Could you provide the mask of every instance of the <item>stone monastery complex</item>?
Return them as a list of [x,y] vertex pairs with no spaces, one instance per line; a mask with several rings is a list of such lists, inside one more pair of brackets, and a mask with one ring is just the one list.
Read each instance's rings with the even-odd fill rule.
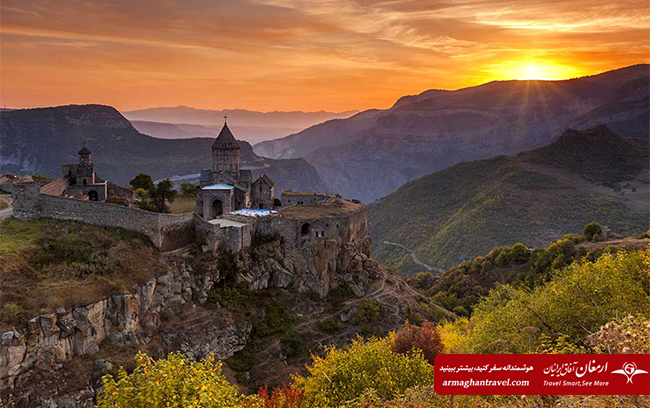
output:
[[[226,123],[212,146],[212,169],[201,170],[200,188],[196,195],[196,208],[194,213],[182,214],[163,214],[136,209],[131,206],[135,199],[133,191],[101,178],[95,171],[90,149],[84,145],[78,153],[78,163],[62,165],[62,175],[43,187],[34,181],[14,184],[13,195],[14,216],[19,219],[35,219],[43,217],[78,221],[101,226],[118,227],[139,232],[147,236],[155,246],[164,251],[175,250],[193,243],[199,243],[205,251],[217,252],[221,250],[237,252],[250,247],[255,237],[264,236],[280,237],[284,242],[297,248],[331,240],[349,243],[367,238],[367,223],[365,207],[361,203],[322,193],[283,191],[280,199],[275,197],[275,183],[264,173],[253,181],[252,171],[241,168],[239,146]],[[116,199],[128,205],[112,204]]]

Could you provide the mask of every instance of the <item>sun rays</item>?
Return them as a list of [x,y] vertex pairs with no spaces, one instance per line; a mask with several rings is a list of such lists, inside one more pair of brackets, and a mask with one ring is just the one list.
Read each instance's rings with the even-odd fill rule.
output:
[[538,60],[519,60],[517,61],[508,61],[493,64],[486,69],[488,80],[560,80],[574,78],[585,74],[575,67],[550,61]]

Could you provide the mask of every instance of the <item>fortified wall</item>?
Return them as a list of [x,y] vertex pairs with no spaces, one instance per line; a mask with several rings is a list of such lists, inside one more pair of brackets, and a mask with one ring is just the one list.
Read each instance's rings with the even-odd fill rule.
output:
[[13,195],[13,215],[19,219],[28,219],[49,218],[78,221],[94,225],[109,227],[117,227],[141,233],[149,238],[154,245],[163,251],[167,251],[179,248],[189,244],[194,241],[194,223],[192,214],[177,215],[173,214],[160,214],[123,206],[51,195],[41,193],[41,188],[36,182],[14,184]]
[[[37,182],[17,183],[13,190],[13,215],[19,219],[29,219],[48,218],[78,221],[98,226],[117,227],[141,233],[149,238],[154,246],[163,251],[175,250],[195,242],[199,244],[205,252],[216,254],[222,251],[239,254],[262,242],[277,240],[281,242],[285,256],[290,252],[303,251],[302,255],[296,252],[292,255],[291,262],[286,261],[282,273],[294,274],[305,270],[305,259],[310,259],[309,263],[314,265],[311,272],[315,275],[321,274],[325,267],[329,272],[342,271],[337,265],[321,266],[326,262],[322,260],[324,250],[330,251],[330,258],[337,257],[341,249],[333,249],[332,245],[356,244],[358,253],[369,254],[369,245],[358,244],[368,239],[366,211],[364,205],[337,198],[311,206],[293,206],[259,217],[230,214],[208,221],[196,214],[160,214],[124,206],[46,194]],[[266,287],[266,283],[249,283],[252,288]],[[319,288],[313,288],[318,292],[323,293]]]

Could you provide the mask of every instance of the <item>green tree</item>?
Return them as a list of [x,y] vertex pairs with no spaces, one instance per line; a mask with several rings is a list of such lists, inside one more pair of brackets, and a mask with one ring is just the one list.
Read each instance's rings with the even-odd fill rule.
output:
[[600,236],[602,233],[602,225],[596,222],[593,222],[585,226],[583,234],[587,240],[592,240],[594,236],[594,235],[598,234]]
[[510,260],[508,256],[507,250],[503,250],[496,258],[495,263],[497,266],[502,268],[508,265]]
[[181,195],[187,197],[194,197],[196,193],[199,189],[199,186],[195,184],[191,183],[182,183],[180,186]]
[[[515,288],[508,285],[497,287],[475,308],[471,321],[473,327],[468,340],[472,353],[501,352],[524,353],[537,350],[543,336],[552,341],[563,338],[569,339],[575,346],[584,347],[588,335],[597,331],[601,326],[619,316],[630,315],[650,317],[650,286],[648,276],[648,268],[643,262],[649,256],[646,250],[629,253],[622,251],[615,254],[604,254],[594,262],[573,263],[561,270],[548,282],[531,291],[524,288]],[[535,335],[531,334],[530,328],[536,328]]]
[[168,201],[170,203],[174,202],[177,196],[177,191],[173,189],[173,184],[168,178],[159,182],[155,187],[155,189],[149,190],[149,197],[153,205],[154,211],[164,213],[169,212],[167,205]]
[[430,272],[421,272],[416,274],[415,279],[415,286],[420,289],[426,290],[427,289],[432,285],[434,278],[432,273]]
[[127,374],[125,370],[121,367],[116,377],[109,374],[102,378],[104,386],[98,397],[98,408],[165,408],[204,407],[209,408],[225,407],[240,408],[248,398],[240,395],[236,387],[230,384],[222,373],[221,362],[215,361],[213,356],[203,360],[194,362],[189,360],[180,353],[172,353],[165,359],[154,361],[145,354],[139,353],[136,358],[137,366],[133,373]]
[[151,176],[143,173],[140,173],[134,178],[130,182],[130,184],[134,190],[141,188],[147,191],[151,191],[155,186],[153,180]]
[[518,264],[522,264],[526,262],[529,257],[529,253],[527,247],[522,243],[517,243],[510,248],[509,255],[510,259],[514,262]]
[[141,200],[143,200],[147,198],[147,191],[141,187],[136,189],[135,190],[134,192],[136,199]]

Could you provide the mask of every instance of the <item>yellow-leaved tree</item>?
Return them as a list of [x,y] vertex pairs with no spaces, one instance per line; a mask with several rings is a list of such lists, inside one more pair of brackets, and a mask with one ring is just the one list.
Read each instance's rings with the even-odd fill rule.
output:
[[[199,361],[191,361],[181,353],[172,353],[165,359],[154,361],[144,353],[139,353],[136,358],[137,368],[129,375],[122,367],[116,377],[109,374],[103,378],[104,388],[98,396],[98,408],[240,408],[247,402],[248,398],[240,394],[235,386],[228,382],[222,372],[222,365],[211,356]],[[252,403],[244,405],[251,408],[257,405]]]
[[416,385],[426,386],[433,385],[434,367],[423,358],[421,351],[416,350],[408,354],[401,354],[393,350],[395,334],[391,333],[388,337],[364,339],[360,337],[352,342],[350,346],[339,349],[331,347],[324,358],[314,356],[314,363],[308,367],[309,376],[295,378],[296,385],[304,389],[307,406],[314,407],[337,407],[342,406],[361,396],[365,390],[372,389],[383,398],[390,399],[402,394],[408,389]]

